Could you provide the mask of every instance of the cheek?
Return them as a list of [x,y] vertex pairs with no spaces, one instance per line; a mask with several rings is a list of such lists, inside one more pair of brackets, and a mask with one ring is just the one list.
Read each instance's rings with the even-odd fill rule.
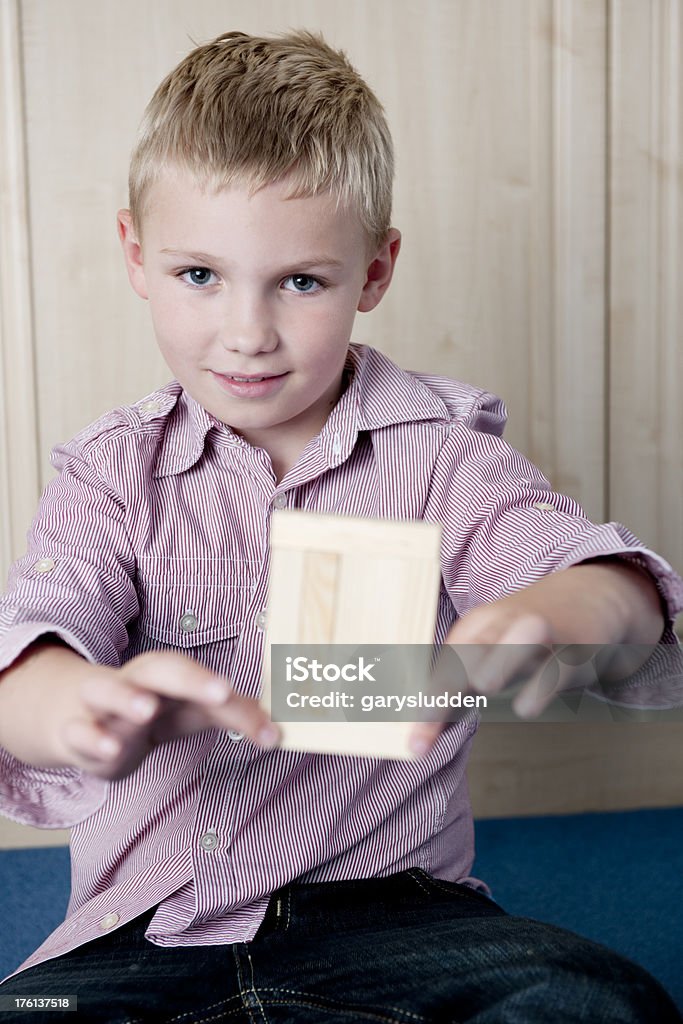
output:
[[171,316],[157,311],[153,316],[153,327],[158,349],[167,364],[176,376],[181,376],[190,362],[194,350],[187,332],[183,330],[183,325]]
[[173,326],[175,322],[173,317],[163,308],[153,306],[151,310],[153,325],[158,342],[163,347],[172,347],[174,335]]
[[306,333],[312,346],[321,349],[348,340],[354,320],[354,314],[349,309],[347,304],[339,303],[334,305],[313,311],[306,317]]
[[151,315],[155,331],[160,344],[168,348],[179,346],[183,339],[187,341],[191,333],[198,335],[199,321],[194,310],[188,308],[187,304],[180,301],[174,293],[170,294],[163,289],[150,296]]

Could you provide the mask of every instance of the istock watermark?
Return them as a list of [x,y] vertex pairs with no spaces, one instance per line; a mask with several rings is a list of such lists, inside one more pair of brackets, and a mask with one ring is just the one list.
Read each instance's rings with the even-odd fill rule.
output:
[[683,721],[683,649],[676,645],[474,645],[434,647],[430,645],[273,645],[271,649],[271,711],[274,721],[456,721],[476,713],[484,722],[522,721],[513,708],[513,698],[524,689],[543,707],[534,720],[558,722]]
[[315,659],[311,660],[305,656],[292,657],[288,655],[285,659],[286,668],[285,673],[287,682],[293,682],[302,683],[311,680],[315,682],[337,682],[341,680],[348,682],[377,682],[372,672],[375,664],[367,665],[362,655],[356,662],[339,665],[335,662],[324,663]]

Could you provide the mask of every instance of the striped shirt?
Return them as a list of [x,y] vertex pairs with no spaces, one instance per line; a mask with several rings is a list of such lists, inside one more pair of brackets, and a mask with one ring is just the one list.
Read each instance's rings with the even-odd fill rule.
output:
[[[593,525],[571,498],[552,492],[543,474],[501,439],[507,413],[497,397],[449,379],[404,371],[371,347],[352,345],[349,351],[349,383],[319,435],[310,440],[293,469],[277,484],[268,456],[209,414],[174,381],[133,406],[117,408],[52,452],[57,475],[46,488],[29,535],[27,554],[14,565],[0,609],[0,671],[41,634],[54,633],[89,661],[116,667],[147,649],[178,650],[231,679],[238,691],[255,697],[259,692],[269,560],[269,523],[273,507],[442,524],[441,584],[435,640],[440,643],[459,615],[594,556],[627,555],[650,569],[673,617],[683,606],[683,583],[670,567],[619,524]],[[0,750],[0,813],[29,825],[72,828],[72,893],[65,921],[18,970],[64,953],[159,904],[146,935],[157,946],[233,943],[254,937],[273,890],[291,880],[314,882],[390,874],[415,865],[441,878],[472,884],[473,824],[465,777],[466,758],[477,723],[474,712],[443,731],[431,753],[416,762],[260,749],[236,733],[214,729],[160,744],[129,777],[111,783],[77,771],[33,769]]]

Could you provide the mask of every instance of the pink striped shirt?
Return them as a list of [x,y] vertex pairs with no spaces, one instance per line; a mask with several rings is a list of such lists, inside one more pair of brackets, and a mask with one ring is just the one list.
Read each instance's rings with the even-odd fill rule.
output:
[[[269,459],[200,407],[175,381],[133,406],[113,410],[52,453],[57,475],[46,489],[29,536],[27,553],[12,568],[8,591],[0,603],[0,671],[40,634],[55,633],[91,662],[117,666],[145,650],[168,647],[183,652],[231,679],[239,691],[257,696],[263,647],[271,510],[283,507],[367,517],[426,520],[442,524],[442,583],[435,638],[439,643],[459,615],[590,557],[631,554],[652,572],[673,618],[683,606],[683,583],[670,567],[619,524],[593,525],[571,498],[552,492],[542,473],[500,439],[506,417],[503,403],[492,395],[449,379],[404,371],[371,347],[352,345],[349,352],[350,383],[322,429],[282,481],[276,484]],[[441,878],[472,883],[473,825],[465,778],[466,757],[478,721],[474,713],[446,729],[428,757],[412,762],[260,749],[233,732],[210,730],[160,745],[128,778],[111,783],[71,770],[32,769],[0,750],[0,812],[17,821],[47,828],[72,827],[73,888],[66,920],[18,970],[74,949],[159,903],[146,935],[156,945],[224,944],[251,939],[260,925],[271,891],[291,880],[314,882],[390,874],[415,865]]]

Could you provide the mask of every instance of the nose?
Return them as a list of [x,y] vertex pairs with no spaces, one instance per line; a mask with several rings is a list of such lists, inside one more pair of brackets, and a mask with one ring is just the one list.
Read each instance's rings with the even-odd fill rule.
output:
[[264,299],[253,295],[246,295],[239,297],[234,290],[229,299],[220,332],[223,346],[226,350],[248,356],[271,352],[278,346],[279,338],[272,312]]

